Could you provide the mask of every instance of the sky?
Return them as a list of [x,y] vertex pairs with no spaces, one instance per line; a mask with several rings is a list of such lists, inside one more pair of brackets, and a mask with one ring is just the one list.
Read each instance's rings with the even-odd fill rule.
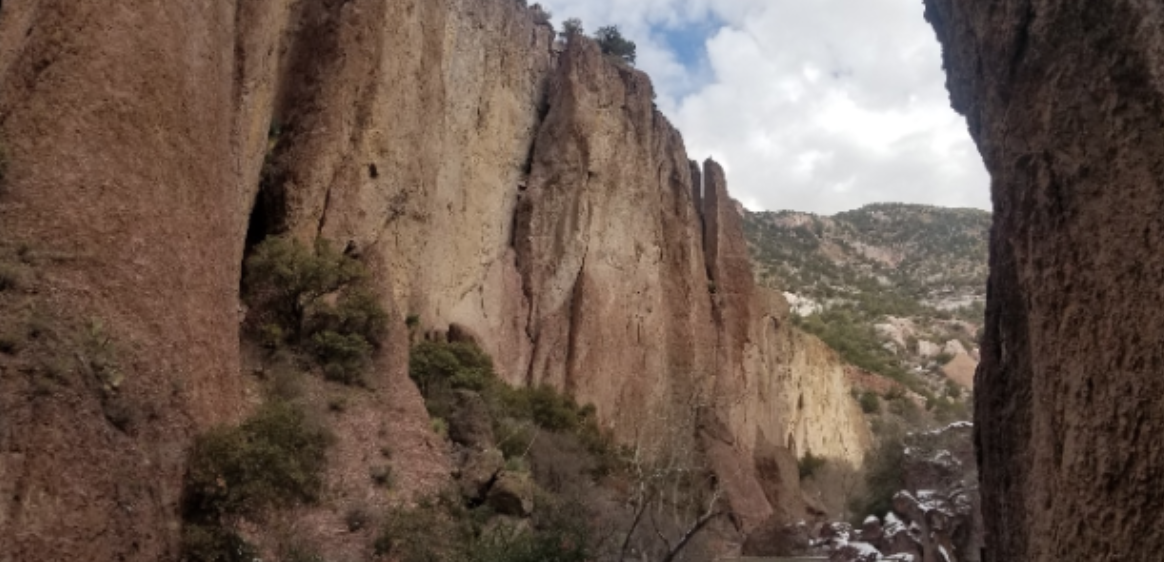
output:
[[683,134],[690,158],[700,160],[711,156],[726,167],[730,193],[751,210],[799,210],[828,215],[878,201],[990,209],[989,179],[963,119],[950,108],[938,41],[923,15],[922,0],[540,0],[558,23],[570,17],[580,17],[588,34],[605,25],[618,25],[625,37],[637,43],[638,67],[652,76],[660,108]]

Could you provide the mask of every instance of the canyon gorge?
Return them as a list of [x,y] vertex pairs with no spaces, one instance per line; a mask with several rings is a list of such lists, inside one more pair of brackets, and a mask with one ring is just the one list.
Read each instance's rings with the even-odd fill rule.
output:
[[[474,510],[483,504],[521,520],[542,500],[527,483],[547,470],[522,465],[554,433],[538,428],[515,455],[498,453],[505,419],[462,419],[527,395],[498,390],[484,373],[551,405],[568,396],[565,428],[590,424],[629,469],[581,492],[605,502],[626,541],[611,545],[623,560],[639,545],[631,540],[647,508],[649,472],[681,474],[657,495],[702,517],[688,532],[707,526],[709,556],[735,553],[801,522],[847,518],[853,478],[871,462],[878,439],[861,391],[917,408],[926,398],[859,368],[801,327],[803,296],[826,298],[812,282],[793,304],[766,279],[806,271],[765,264],[756,276],[744,225],[839,224],[801,215],[749,216],[733,201],[724,167],[687,151],[682,135],[657,108],[650,78],[581,35],[558,36],[544,10],[517,0],[320,0],[100,3],[87,0],[9,0],[0,7],[0,562],[64,560],[188,560],[190,500],[229,486],[221,479],[191,492],[207,437],[255,444],[222,428],[257,431],[263,420],[299,420],[264,403],[286,365],[302,365],[294,396],[326,429],[327,460],[314,493],[270,513],[220,516],[239,535],[272,552],[282,536],[310,542],[330,560],[399,560],[400,545],[373,539],[377,515],[459,486]],[[1147,1],[925,0],[925,14],[942,45],[951,103],[964,117],[993,181],[985,325],[933,320],[927,352],[900,337],[914,367],[926,367],[948,342],[962,364],[916,392],[942,391],[949,377],[973,392],[975,425],[953,424],[904,457],[917,477],[899,507],[925,519],[931,479],[953,488],[980,482],[981,522],[963,499],[942,499],[970,521],[956,540],[981,550],[982,561],[1157,560],[1164,534],[1156,524],[1163,494],[1164,294],[1163,9]],[[327,241],[385,319],[360,384],[340,384],[317,365],[283,361],[249,328],[258,307],[245,297],[252,262],[273,237],[323,252]],[[412,351],[426,345],[482,365],[455,391],[458,414],[439,416]],[[347,298],[333,287],[297,312],[331,314]],[[966,303],[981,301],[976,263],[959,265]],[[890,543],[896,516],[862,531],[872,542]],[[936,534],[916,540],[930,559],[952,541]],[[894,261],[865,244],[855,261]],[[973,214],[963,230],[977,232],[989,219]]]
[[810,454],[859,466],[869,442],[869,431],[846,382],[842,362],[817,339],[792,331],[784,297],[755,285],[737,212],[719,164],[691,162],[680,135],[654,107],[652,85],[643,73],[608,59],[588,40],[560,42],[541,12],[506,0],[428,3],[353,1],[141,5],[112,9],[87,2],[7,2],[0,24],[0,115],[7,163],[0,203],[5,260],[23,281],[4,293],[5,329],[30,339],[2,360],[0,443],[0,560],[112,559],[155,560],[176,557],[181,489],[191,438],[210,428],[239,421],[256,407],[248,349],[240,340],[242,263],[269,234],[331,241],[365,264],[390,325],[369,377],[369,388],[334,430],[338,457],[367,458],[376,431],[394,446],[399,485],[391,494],[350,478],[351,467],[337,460],[326,476],[337,497],[312,531],[324,536],[342,525],[339,506],[361,497],[383,506],[439,487],[451,471],[408,373],[408,349],[415,333],[470,338],[493,357],[499,377],[515,386],[551,386],[594,408],[600,427],[645,459],[683,458],[709,468],[730,514],[733,532],[746,534],[772,516],[804,517],[800,488],[772,468]]

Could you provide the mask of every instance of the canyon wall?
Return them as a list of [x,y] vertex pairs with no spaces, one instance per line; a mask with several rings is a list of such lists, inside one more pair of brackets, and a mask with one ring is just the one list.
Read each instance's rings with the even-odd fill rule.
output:
[[[407,380],[408,316],[431,332],[456,328],[478,339],[509,383],[554,385],[595,406],[601,420],[621,441],[652,455],[709,459],[744,532],[798,497],[798,487],[761,471],[766,456],[815,454],[859,464],[868,435],[835,355],[789,326],[784,298],[755,288],[740,225],[721,167],[690,163],[680,135],[655,108],[647,76],[608,59],[587,39],[560,45],[540,12],[507,0],[141,3],[130,8],[61,0],[15,0],[0,7],[0,142],[9,166],[0,181],[0,256],[34,272],[35,282],[19,291],[0,290],[0,311],[31,326],[52,318],[54,334],[38,361],[55,353],[71,362],[65,368],[34,362],[30,353],[0,356],[0,560],[112,559],[157,560],[174,556],[181,476],[191,435],[214,424],[235,421],[250,408],[239,342],[241,262],[249,247],[271,233],[330,239],[369,265],[393,326],[370,381],[381,415],[415,422],[399,439],[426,440],[427,418],[419,395]],[[415,472],[448,470],[437,453],[419,446],[402,448],[395,459]],[[338,435],[340,451],[370,446],[368,427]],[[92,341],[117,360],[116,381],[94,366]]]
[[985,560],[1157,560],[1164,545],[1164,533],[1157,524],[1164,501],[1164,377],[1164,251],[1164,15],[1158,3],[1120,0],[1110,2],[1023,0],[988,3],[926,0],[926,15],[942,41],[952,106],[964,115],[993,180],[994,219],[985,339],[976,380],[976,430],[986,536]]

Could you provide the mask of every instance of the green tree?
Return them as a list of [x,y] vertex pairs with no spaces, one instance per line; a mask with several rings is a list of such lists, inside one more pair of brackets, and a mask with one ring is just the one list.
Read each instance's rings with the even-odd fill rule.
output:
[[338,251],[324,239],[316,240],[314,250],[291,238],[270,237],[258,245],[245,264],[244,299],[251,308],[248,314],[248,326],[266,347],[277,348],[286,343],[301,347],[316,357],[327,378],[347,384],[363,384],[363,373],[386,331],[387,317],[372,289],[369,272],[361,262]]
[[885,433],[866,457],[866,469],[865,476],[866,492],[863,497],[855,498],[850,502],[850,510],[859,516],[874,514],[883,517],[892,507],[892,498],[904,485],[902,467],[905,461],[904,431],[898,425],[887,428]]
[[618,26],[605,26],[598,29],[595,38],[604,54],[617,58],[629,64],[634,64],[636,59],[636,44],[624,38]]
[[584,30],[582,22],[580,19],[575,17],[567,19],[562,23],[562,29],[560,34],[564,39],[574,35],[580,35],[584,34]]

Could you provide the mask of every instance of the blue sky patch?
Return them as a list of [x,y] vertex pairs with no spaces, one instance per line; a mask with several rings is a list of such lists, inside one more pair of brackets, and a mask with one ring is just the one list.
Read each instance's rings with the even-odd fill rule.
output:
[[667,48],[674,53],[679,61],[686,67],[692,70],[705,63],[707,57],[706,44],[708,38],[724,26],[724,22],[713,16],[701,20],[685,22],[677,26],[658,26],[653,29],[662,39]]

